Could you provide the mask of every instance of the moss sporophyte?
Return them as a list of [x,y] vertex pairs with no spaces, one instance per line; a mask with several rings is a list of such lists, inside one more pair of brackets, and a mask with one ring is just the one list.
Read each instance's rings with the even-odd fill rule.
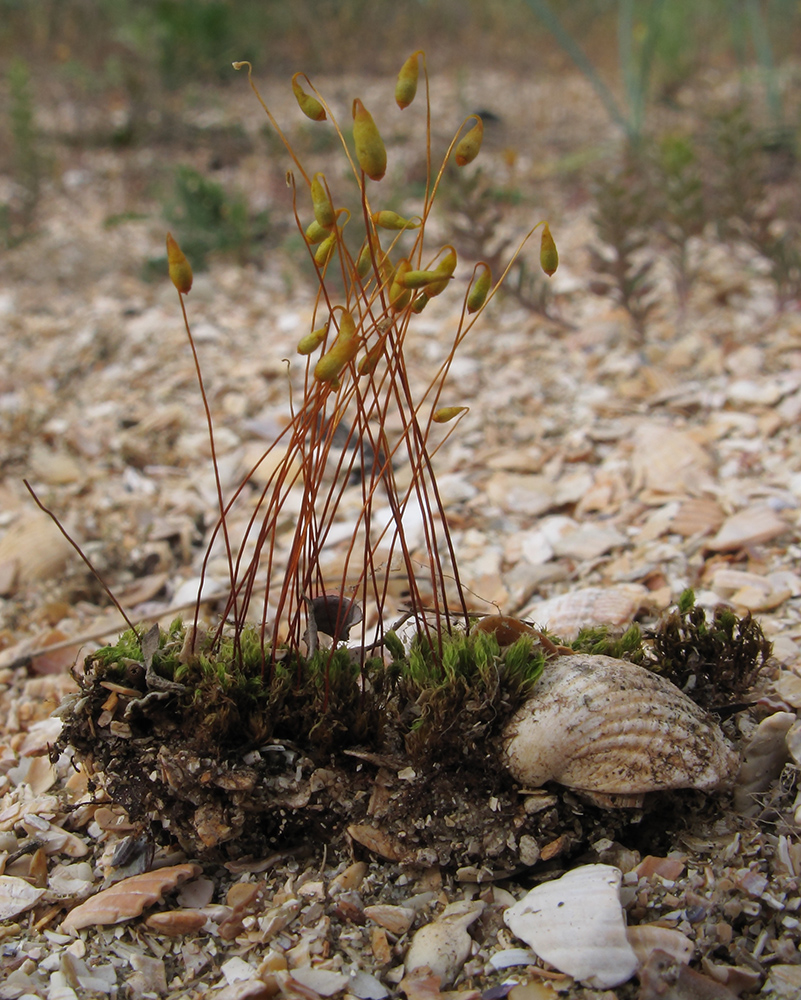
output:
[[[554,644],[528,626],[495,628],[489,618],[480,629],[464,588],[432,460],[469,410],[450,374],[458,349],[493,298],[529,237],[542,229],[541,264],[549,276],[557,266],[556,246],[544,219],[532,227],[496,282],[483,260],[461,271],[455,248],[431,243],[426,231],[448,162],[467,165],[480,154],[481,120],[469,115],[445,150],[438,168],[433,168],[431,110],[425,55],[419,51],[403,65],[391,113],[417,117],[425,131],[426,184],[411,213],[401,214],[383,204],[380,183],[393,165],[379,130],[391,111],[352,101],[352,122],[342,127],[326,99],[302,73],[291,81],[300,110],[319,128],[332,129],[358,194],[358,207],[340,205],[335,169],[307,171],[256,88],[249,63],[239,63],[289,157],[293,212],[317,285],[309,328],[298,332],[294,365],[302,368],[301,390],[292,389],[287,424],[234,491],[226,497],[217,459],[214,421],[187,305],[193,284],[192,266],[172,233],[166,235],[169,275],[178,295],[205,413],[216,488],[217,513],[201,566],[197,602],[187,621],[145,630],[132,623],[117,644],[90,656],[78,674],[83,692],[64,737],[89,761],[98,759],[129,807],[142,814],[163,793],[143,788],[137,802],[112,778],[138,738],[167,741],[157,753],[164,774],[178,774],[185,751],[218,760],[291,741],[312,759],[357,747],[371,754],[400,753],[413,762],[484,761],[493,734],[532,688]],[[407,370],[407,339],[416,319],[436,296],[461,297],[439,365],[427,376]],[[227,578],[212,625],[202,617],[204,587],[221,549]],[[109,684],[118,690],[125,716],[101,731]],[[413,107],[419,80],[424,109]]]
[[[407,632],[421,639],[442,672],[443,638],[457,629],[467,632],[470,613],[431,459],[468,410],[448,378],[457,350],[491,300],[507,272],[494,285],[488,264],[472,264],[456,329],[444,331],[451,338],[443,361],[420,391],[407,371],[406,340],[415,318],[435,296],[456,293],[458,257],[452,246],[429,246],[427,227],[447,162],[465,166],[479,156],[482,133],[480,117],[469,115],[449,145],[437,170],[432,167],[431,111],[425,55],[420,51],[405,62],[395,90],[400,114],[414,102],[419,78],[424,82],[426,183],[418,213],[409,218],[382,206],[380,182],[391,163],[376,118],[358,97],[352,101],[352,123],[341,126],[328,102],[303,73],[291,81],[300,110],[320,128],[333,129],[358,190],[359,210],[338,206],[337,185],[322,170],[308,173],[253,82],[250,63],[234,63],[236,69],[246,69],[251,86],[288,153],[292,168],[287,174],[295,218],[318,284],[310,330],[298,336],[297,353],[305,368],[302,396],[293,403],[287,426],[230,498],[225,498],[217,475],[218,518],[201,571],[205,578],[212,549],[221,537],[228,564],[228,595],[207,651],[220,651],[230,641],[232,662],[243,669],[246,623],[256,621],[261,681],[270,684],[280,664],[323,656],[324,702],[331,696],[331,670],[341,643],[361,668],[384,650],[392,621],[403,615]],[[216,475],[214,428],[184,298],[191,288],[191,269],[171,234],[167,237],[170,276],[176,286],[203,396]],[[340,531],[342,502],[355,480],[361,493],[354,526],[334,577],[324,554]],[[228,526],[235,506],[244,503],[262,464],[271,468],[242,538],[231,539]],[[540,221],[524,239],[542,227],[541,263],[548,275],[556,269],[557,253],[547,222]],[[423,558],[405,528],[412,510],[422,520]],[[291,541],[279,540],[290,495],[297,507]],[[405,605],[392,605],[391,582],[400,572],[404,581]],[[389,109],[377,108],[379,121],[389,120]],[[200,599],[191,630],[198,635]],[[402,465],[406,473],[401,486],[394,470]],[[320,635],[330,640],[323,650]]]

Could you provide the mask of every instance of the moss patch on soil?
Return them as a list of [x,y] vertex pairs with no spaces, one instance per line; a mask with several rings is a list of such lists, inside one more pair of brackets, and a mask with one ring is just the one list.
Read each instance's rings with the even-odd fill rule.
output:
[[[492,632],[444,634],[440,646],[421,634],[407,648],[391,633],[383,656],[363,655],[343,645],[317,649],[311,657],[269,655],[256,628],[223,636],[221,642],[176,620],[167,630],[123,633],[118,643],[90,655],[77,675],[81,690],[66,715],[60,747],[71,746],[98,786],[155,840],[174,839],[193,857],[226,857],[268,853],[280,845],[313,843],[371,853],[408,865],[448,865],[476,877],[500,877],[547,858],[571,853],[597,838],[615,837],[664,809],[666,793],[647,800],[644,809],[608,810],[564,789],[522,790],[505,771],[499,751],[503,726],[529,694],[555,646],[526,635],[503,649]],[[617,635],[606,629],[585,630],[572,645],[576,649],[615,655],[670,672],[684,650],[684,665],[703,662],[686,651],[709,648],[717,657],[690,692],[707,704],[729,702],[761,671],[770,646],[751,620],[707,624],[686,601],[648,636],[635,627]],[[682,812],[713,808],[713,797],[682,791]]]

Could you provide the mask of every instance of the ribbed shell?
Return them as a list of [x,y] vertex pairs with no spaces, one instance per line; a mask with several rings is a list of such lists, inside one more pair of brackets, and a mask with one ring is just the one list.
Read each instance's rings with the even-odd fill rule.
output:
[[525,611],[524,616],[563,639],[568,640],[575,638],[583,627],[602,625],[622,626],[632,621],[639,608],[647,603],[648,592],[643,586],[636,584],[622,584],[608,588],[590,587],[566,593],[532,605]]
[[716,722],[669,681],[642,667],[606,656],[577,654],[553,659],[546,666],[525,705],[513,716],[504,734],[503,751],[507,767],[515,779],[527,787],[538,787],[551,779],[572,788],[596,792],[624,794],[685,787],[713,789],[735,775],[739,764],[738,755],[730,748]]

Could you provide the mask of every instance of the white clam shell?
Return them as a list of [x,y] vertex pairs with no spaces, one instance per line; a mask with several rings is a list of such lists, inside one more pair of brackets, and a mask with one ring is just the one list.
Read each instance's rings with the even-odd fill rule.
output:
[[576,868],[560,878],[531,889],[524,898],[504,912],[504,921],[513,933],[532,948],[540,958],[587,985],[601,989],[614,987],[629,980],[638,966],[636,955],[627,938],[625,919],[619,896],[621,871],[613,866],[596,864]]
[[717,723],[672,683],[645,668],[606,656],[579,654],[550,660],[527,701],[510,720],[504,733],[503,750],[506,766],[517,781],[532,789],[552,780],[579,790],[617,794],[626,794],[685,787],[713,789],[733,777],[739,767],[739,758],[726,741]]

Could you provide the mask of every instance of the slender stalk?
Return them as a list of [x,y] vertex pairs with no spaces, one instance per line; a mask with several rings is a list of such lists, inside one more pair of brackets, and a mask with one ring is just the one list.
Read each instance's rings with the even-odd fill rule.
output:
[[[235,594],[234,564],[226,517],[226,506],[224,501],[217,457],[213,421],[198,355],[188,318],[183,294],[178,292],[185,329],[192,353],[197,379],[206,417],[211,455],[220,515],[220,523],[222,528],[229,571],[231,594]],[[208,562],[204,561],[194,619],[194,632],[196,635],[205,571]],[[238,637],[235,637],[235,648],[239,654]],[[234,601],[234,615],[238,619],[235,599]]]
[[135,626],[101,575],[82,550],[80,546],[67,531],[55,513],[45,506],[29,483],[27,479],[23,479],[24,485],[39,508],[51,518],[61,533],[73,548],[97,580],[130,629],[136,634]]

